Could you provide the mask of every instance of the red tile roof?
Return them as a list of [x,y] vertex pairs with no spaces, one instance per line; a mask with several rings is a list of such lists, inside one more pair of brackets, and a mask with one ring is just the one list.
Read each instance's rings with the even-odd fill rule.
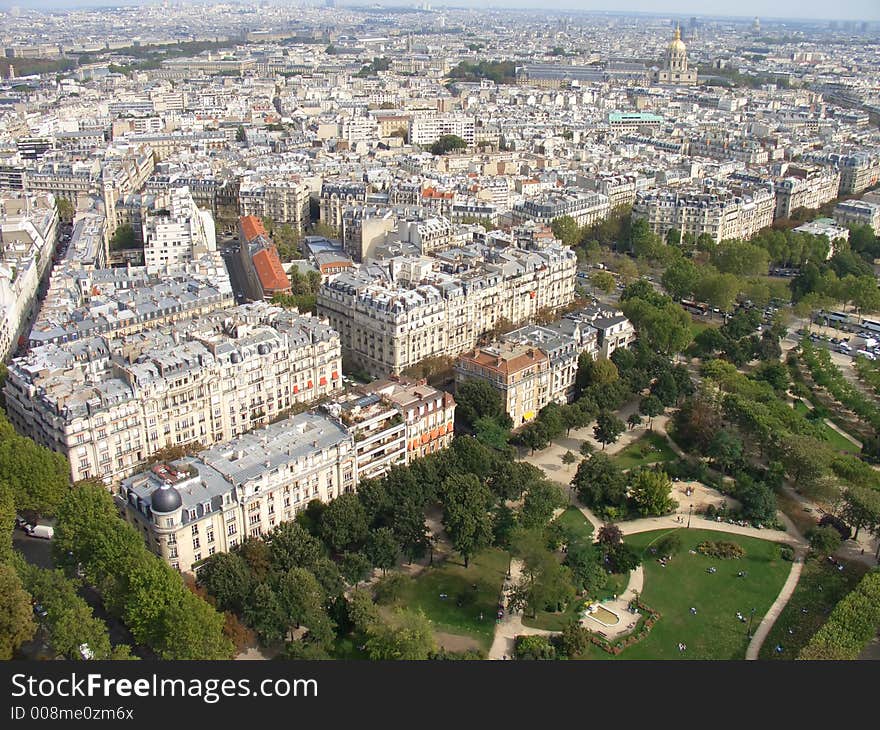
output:
[[248,216],[241,216],[239,220],[241,231],[246,241],[250,242],[259,235],[269,237],[260,219],[255,216],[250,215]]
[[273,245],[269,247],[260,249],[253,257],[253,265],[265,294],[270,294],[277,292],[290,292],[291,284],[284,270],[276,249]]

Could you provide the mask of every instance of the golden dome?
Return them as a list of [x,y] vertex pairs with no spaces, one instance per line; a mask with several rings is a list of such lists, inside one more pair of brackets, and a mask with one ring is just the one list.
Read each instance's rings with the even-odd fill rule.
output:
[[686,47],[685,43],[681,39],[681,35],[680,26],[677,26],[675,30],[674,38],[669,47],[669,52],[678,52],[682,53],[686,52]]

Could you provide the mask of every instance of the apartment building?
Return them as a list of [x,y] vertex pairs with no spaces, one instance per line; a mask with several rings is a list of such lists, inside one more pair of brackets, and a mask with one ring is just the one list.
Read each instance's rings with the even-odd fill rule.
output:
[[831,154],[827,156],[828,161],[836,165],[840,172],[840,178],[839,195],[853,195],[858,194],[880,182],[880,154],[876,153],[860,152],[852,154]]
[[600,193],[578,192],[547,192],[513,205],[514,220],[521,223],[530,220],[549,226],[554,219],[564,216],[570,216],[580,226],[591,225],[607,217],[611,209],[608,197]]
[[473,244],[464,252],[434,260],[402,256],[380,264],[364,265],[354,271],[341,273],[332,281],[323,283],[317,298],[318,311],[339,332],[344,352],[355,363],[377,377],[398,373],[428,357],[454,356],[475,346],[479,338],[504,318],[516,324],[532,320],[543,309],[556,309],[573,301],[576,258],[573,251],[555,241],[541,249],[527,250],[511,246],[497,248],[482,244]]
[[791,166],[787,169],[787,176],[775,183],[776,199],[775,219],[789,218],[794,210],[800,208],[815,209],[837,197],[840,187],[841,173],[833,168],[820,166]]
[[401,465],[407,463],[407,426],[398,408],[387,398],[380,393],[351,391],[322,406],[326,412],[340,421],[353,438],[358,480],[382,476],[392,465]]
[[167,196],[157,196],[153,203],[153,209],[148,212],[142,223],[142,232],[145,264],[148,269],[163,269],[169,266],[176,266],[217,250],[214,220],[210,212],[198,209],[187,187],[170,190]]
[[343,214],[346,209],[356,204],[365,205],[369,192],[369,186],[365,183],[346,180],[330,181],[325,180],[322,185],[320,197],[320,221],[340,232],[343,226]]
[[455,367],[455,377],[457,385],[470,379],[479,379],[487,381],[501,393],[505,408],[515,428],[534,419],[540,410],[552,400],[552,381],[550,360],[546,354],[533,346],[503,342],[483,347],[479,347],[458,357]]
[[638,192],[632,214],[634,220],[645,220],[654,233],[663,236],[671,229],[676,229],[684,235],[689,234],[695,238],[707,233],[717,242],[728,239],[749,239],[763,228],[772,225],[776,203],[772,186],[756,187],[749,193],[737,194],[730,189],[717,186],[708,186],[702,189],[681,190],[665,189]]
[[610,358],[615,350],[631,346],[636,338],[636,332],[632,324],[620,310],[612,310],[599,306],[592,306],[565,315],[562,322],[569,321],[592,327],[596,332],[596,346],[589,351],[596,357]]
[[35,194],[18,191],[2,191],[0,195],[0,355],[4,360],[15,349],[38,305],[37,293],[47,274],[54,253],[57,238],[58,216],[54,197],[50,194]]
[[258,218],[269,218],[277,224],[289,224],[299,233],[303,232],[309,220],[309,186],[301,180],[295,179],[284,180],[273,177],[252,176],[241,181],[239,188],[239,211],[242,216],[254,216]]
[[769,152],[758,141],[745,137],[738,137],[722,132],[709,132],[693,138],[689,142],[689,154],[698,157],[706,157],[721,160],[736,160],[751,165],[762,165],[767,163],[769,159]]
[[201,563],[215,553],[227,552],[248,538],[265,535],[282,522],[292,520],[313,498],[326,502],[341,494],[354,491],[357,485],[356,461],[353,437],[335,420],[317,413],[303,413],[199,452],[196,456],[161,462],[123,481],[116,501],[124,518],[142,534],[148,547],[173,567],[184,572],[196,572]]
[[426,219],[402,220],[398,222],[398,240],[415,245],[423,256],[433,252],[450,248],[454,242],[454,231],[452,223],[446,218],[431,217]]
[[416,145],[427,146],[438,140],[441,136],[452,135],[460,137],[469,145],[473,145],[476,140],[476,118],[455,113],[437,114],[415,113],[410,122],[409,133],[409,142]]
[[97,476],[110,483],[134,472],[144,461],[162,449],[226,441],[280,418],[294,406],[336,392],[341,386],[341,349],[338,335],[323,320],[257,302],[129,336],[95,336],[34,348],[26,356],[12,360],[4,392],[10,421],[22,433],[68,457],[73,481]]
[[582,353],[586,352],[595,357],[598,351],[598,330],[591,325],[570,319],[565,318],[546,326],[530,325],[514,330],[502,336],[501,340],[507,343],[530,346],[539,349],[548,357],[550,365],[550,381],[548,401],[564,404],[574,399],[578,359]]
[[837,224],[844,227],[864,225],[871,227],[875,234],[880,233],[880,204],[857,200],[848,200],[838,203],[833,212],[834,219]]

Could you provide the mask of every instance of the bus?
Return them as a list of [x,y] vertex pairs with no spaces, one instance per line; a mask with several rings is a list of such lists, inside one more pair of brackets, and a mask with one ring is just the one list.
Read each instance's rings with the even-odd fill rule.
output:
[[860,325],[862,329],[869,331],[873,333],[880,333],[880,322],[875,321],[873,320],[863,319]]
[[704,316],[708,314],[710,310],[708,304],[700,303],[693,300],[681,299],[680,302],[681,306],[691,313],[697,315]]

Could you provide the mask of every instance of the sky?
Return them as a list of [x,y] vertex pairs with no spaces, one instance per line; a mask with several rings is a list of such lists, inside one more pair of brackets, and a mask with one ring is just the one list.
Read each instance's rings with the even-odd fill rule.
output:
[[[558,10],[608,11],[639,12],[663,14],[704,15],[777,18],[860,20],[880,20],[880,0],[841,0],[831,3],[825,0],[734,0],[554,0],[552,8]],[[156,4],[156,0],[0,0],[0,8],[18,7],[47,9],[143,4]],[[490,5],[494,7],[529,8],[548,7],[537,0],[435,0],[435,6],[448,5],[475,7]],[[383,0],[385,5],[412,5],[418,0]],[[351,4],[366,4],[367,0],[356,0]],[[338,0],[341,6],[352,0]],[[293,0],[292,4],[298,4],[298,0]]]

